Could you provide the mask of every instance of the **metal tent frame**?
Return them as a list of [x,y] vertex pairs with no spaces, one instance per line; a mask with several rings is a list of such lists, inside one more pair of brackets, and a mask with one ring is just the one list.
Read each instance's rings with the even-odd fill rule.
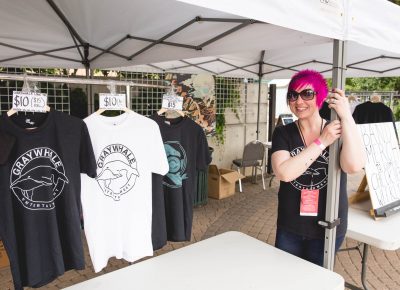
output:
[[[28,53],[4,59],[0,59],[0,64],[7,61],[27,58],[39,55],[83,64],[87,71],[89,70],[93,61],[107,54],[110,54],[123,59],[129,61],[140,55],[157,45],[164,45],[177,47],[200,51],[207,46],[223,38],[252,24],[269,24],[264,22],[251,19],[236,18],[210,18],[198,16],[186,22],[158,39],[154,39],[129,35],[123,37],[106,48],[104,48],[94,45],[83,39],[65,15],[53,0],[45,0],[65,26],[70,34],[74,45],[43,51],[36,51],[1,42],[0,46],[22,51]],[[255,75],[259,77],[285,70],[289,70],[294,72],[298,71],[297,67],[309,64],[321,64],[333,67],[333,64],[315,59],[307,62],[299,63],[288,66],[283,66],[266,62],[262,59],[257,62],[239,66],[216,57],[215,59],[197,63],[191,63],[184,59],[178,60],[184,64],[167,70],[176,70],[190,67],[194,67],[216,75],[220,75],[232,72],[232,71],[241,70],[247,73]],[[232,23],[238,24],[237,25],[199,44],[195,45],[166,41],[168,39],[194,24],[199,22]],[[383,70],[376,70],[359,67],[357,65],[362,64],[381,59],[389,59],[400,60],[400,57],[389,56],[385,55],[380,55],[375,57],[348,64],[347,68],[370,72],[379,74],[383,74],[400,68],[400,66],[396,66]],[[123,55],[112,50],[130,40],[138,40],[150,43],[143,48],[128,55]],[[220,63],[233,67],[230,69],[219,73],[203,67],[201,65],[215,62]],[[80,55],[81,59],[74,59],[52,54],[53,53],[71,49],[76,48]],[[257,72],[246,69],[257,64],[260,68]],[[90,49],[101,51],[91,58],[89,58],[90,53]],[[153,64],[146,64],[150,67],[162,71],[166,70]],[[270,66],[278,69],[268,72],[264,70],[264,66]],[[331,68],[321,71],[321,73],[332,71],[334,69]],[[265,53],[265,49],[261,53]]]
[[[179,70],[191,67],[195,67],[209,73],[216,75],[223,75],[237,70],[241,70],[258,77],[260,73],[264,76],[277,72],[285,70],[289,70],[294,72],[298,72],[300,70],[296,68],[302,66],[309,64],[321,64],[332,67],[328,69],[320,71],[320,73],[325,73],[333,71],[333,67],[333,63],[326,62],[317,60],[312,60],[307,62],[299,63],[288,66],[283,66],[271,63],[268,63],[262,60],[262,61],[247,64],[242,66],[238,66],[232,63],[226,61],[219,58],[213,59],[202,62],[196,63],[191,63],[187,60],[178,60],[185,65],[168,68],[162,68],[153,64],[148,64],[146,65],[164,72],[170,71]],[[400,60],[400,57],[397,57],[382,55],[376,57],[367,59],[360,61],[348,64],[345,69],[352,69],[369,72],[380,74],[382,74],[399,69],[400,66],[395,66],[391,68],[383,70],[376,70],[359,67],[355,65],[362,64],[366,64],[366,63],[381,59],[387,59]],[[232,69],[227,70],[220,72],[213,71],[209,69],[202,67],[202,65],[211,63],[220,63],[228,65],[232,67]],[[262,66],[258,72],[247,69],[246,68],[251,66],[260,65],[260,62]],[[273,71],[263,72],[265,66],[270,66],[275,67],[278,69]],[[265,54],[265,50],[260,52]]]
[[[46,0],[46,1],[66,27],[69,32],[74,43],[74,45],[45,51],[36,51],[16,46],[2,42],[0,42],[0,46],[2,46],[26,52],[26,54],[0,60],[0,63],[12,60],[21,59],[34,56],[39,55],[80,63],[82,63],[86,69],[89,69],[92,62],[105,54],[110,54],[129,61],[148,50],[154,46],[159,44],[184,48],[200,51],[205,47],[237,31],[255,23],[264,23],[259,21],[248,19],[218,18],[207,18],[198,16],[185,23],[158,39],[153,39],[136,36],[127,35],[106,48],[102,48],[91,44],[82,38],[68,19],[53,0]],[[166,40],[174,35],[197,22],[237,23],[237,25],[212,38],[197,45],[192,45],[181,43],[170,42]],[[151,43],[149,45],[129,55],[122,55],[111,50],[129,40],[138,40]],[[52,53],[70,49],[75,47],[82,59],[73,59],[51,54]],[[89,51],[91,47],[102,52],[89,59]],[[151,66],[158,69],[160,69],[155,66]],[[195,64],[189,64],[195,66]]]

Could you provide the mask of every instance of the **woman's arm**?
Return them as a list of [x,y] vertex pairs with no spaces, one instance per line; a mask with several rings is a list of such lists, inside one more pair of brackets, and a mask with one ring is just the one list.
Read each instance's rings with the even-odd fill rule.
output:
[[314,161],[318,158],[322,151],[320,147],[314,143],[313,143],[305,149],[299,154],[293,157],[291,157],[289,152],[284,150],[277,151],[272,154],[271,157],[273,171],[277,178],[282,181],[287,182],[294,180],[303,174]]
[[[308,146],[302,152],[295,156],[291,157],[289,152],[285,150],[280,150],[273,153],[271,157],[272,164],[273,170],[277,178],[285,182],[289,182],[297,178],[303,174],[314,161],[318,158],[322,151],[322,149],[314,142]],[[341,127],[340,122],[336,120],[328,124],[324,129],[319,139],[325,146],[329,146],[331,144],[340,137]]]
[[353,118],[352,119],[351,115],[349,119],[341,119],[342,127],[342,141],[343,139],[342,149],[340,155],[340,165],[343,171],[350,174],[355,173],[361,170],[365,165],[366,159],[366,155],[364,146],[362,142],[361,137],[359,133]]
[[366,155],[364,146],[354,120],[352,116],[347,98],[345,96],[343,91],[336,88],[334,94],[330,94],[329,103],[330,103],[329,107],[335,109],[340,119],[342,127],[342,139],[343,143],[340,155],[340,166],[343,171],[347,173],[354,173],[360,171],[365,165],[366,159]]

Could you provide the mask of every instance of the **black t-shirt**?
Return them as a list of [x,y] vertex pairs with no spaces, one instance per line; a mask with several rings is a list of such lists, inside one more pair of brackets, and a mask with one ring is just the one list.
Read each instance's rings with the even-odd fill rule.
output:
[[375,123],[386,122],[393,122],[394,120],[392,111],[389,107],[384,104],[380,102],[374,103],[368,101],[361,104],[356,107],[353,113],[353,118],[357,124]]
[[[84,269],[85,265],[81,235],[80,173],[85,173],[92,177],[96,176],[96,165],[90,139],[86,125],[82,120],[57,111],[52,111],[45,114],[15,114],[10,117],[3,115],[0,122],[0,126],[3,131],[15,137],[16,141],[6,164],[0,166],[0,233],[10,260],[15,289],[23,289],[24,286],[37,287],[43,286],[70,269]],[[22,129],[31,125],[37,127],[30,130]]]
[[2,131],[0,127],[0,165],[2,165],[6,163],[8,159],[15,142],[15,137]]
[[153,174],[153,225],[152,229],[153,245],[153,249],[158,249],[165,245],[167,239],[170,241],[189,241],[191,237],[193,213],[193,201],[197,183],[197,170],[205,170],[211,161],[208,145],[203,129],[196,123],[192,120],[186,117],[181,117],[167,121],[165,117],[155,114],[151,117],[159,125],[170,168],[168,174],[163,177],[159,175]]
[[[290,182],[286,182],[280,181],[280,186],[278,194],[278,216],[277,227],[309,238],[324,238],[324,229],[317,222],[325,219],[328,173],[329,151],[327,147],[314,163],[310,165],[306,172],[296,179]],[[289,151],[291,156],[297,156],[305,147],[296,123],[292,123],[287,125],[278,127],[274,131],[272,139],[272,154],[277,151],[282,150]],[[301,189],[319,189],[318,216],[300,216],[300,205]],[[348,205],[346,189],[347,183],[347,175],[342,171],[340,183],[339,211],[337,216],[341,219],[341,223],[337,229],[337,236],[344,236],[347,229],[347,221]]]
[[331,118],[331,109],[329,108],[329,104],[325,101],[324,101],[319,111],[319,115],[322,116],[320,117],[326,120],[330,120]]

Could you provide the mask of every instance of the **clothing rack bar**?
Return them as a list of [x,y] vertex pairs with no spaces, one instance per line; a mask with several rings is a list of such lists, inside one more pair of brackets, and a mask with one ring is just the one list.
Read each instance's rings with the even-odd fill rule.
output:
[[[130,81],[117,81],[110,79],[107,80],[103,79],[93,79],[73,78],[41,76],[31,76],[29,75],[25,77],[28,81],[39,82],[48,82],[63,83],[95,85],[108,85],[112,81],[115,85],[120,86],[132,86],[139,87],[158,88],[162,88],[169,89],[171,86],[154,85],[150,84],[145,84],[137,83]],[[15,80],[24,81],[24,75],[12,74],[6,74],[0,73],[0,80]]]

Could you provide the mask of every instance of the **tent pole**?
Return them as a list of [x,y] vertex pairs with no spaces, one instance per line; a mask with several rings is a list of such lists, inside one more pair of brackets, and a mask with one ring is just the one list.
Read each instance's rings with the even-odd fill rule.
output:
[[259,76],[259,80],[258,93],[257,112],[257,120],[256,135],[256,139],[259,140],[259,128],[260,112],[260,106],[261,90],[261,84],[262,76]]
[[[339,151],[340,141],[336,140],[329,148],[328,182],[326,207],[325,224],[334,226],[325,227],[324,261],[323,266],[332,271],[334,267],[335,255],[336,229],[335,223],[338,217],[339,198],[340,190],[340,178],[341,172],[339,164]],[[333,62],[332,87],[334,88],[345,89],[346,51],[346,42],[335,39],[333,47]],[[331,109],[331,120],[336,120],[338,117],[335,111]]]
[[126,85],[126,104],[127,108],[132,109],[131,106],[130,88],[130,85]]
[[[89,84],[89,91],[90,101],[91,107],[90,105],[91,111],[91,113],[95,112],[95,100],[93,92],[93,84]],[[94,71],[93,69],[89,69],[89,78],[92,79],[93,77]]]
[[257,124],[256,135],[256,139],[259,140],[259,135],[260,131],[259,130],[260,116],[260,112],[261,94],[261,85],[263,74],[263,67],[265,51],[264,49],[261,53],[259,64],[259,70],[258,74],[259,78],[258,97],[257,108]]
[[[89,45],[85,43],[84,48],[83,60],[82,62],[85,67],[86,74],[86,78],[89,79],[93,78],[92,77],[92,70],[90,69],[89,52]],[[87,84],[86,87],[88,103],[88,115],[89,115],[94,112],[94,106],[92,96],[92,84]]]
[[[86,84],[87,100],[87,114],[90,115],[91,113],[91,99],[90,88],[90,84],[88,83]],[[85,69],[86,73],[86,78],[89,79],[90,79],[90,70],[87,66]]]
[[[269,85],[269,89],[268,96],[269,94],[268,103],[269,101],[268,108],[269,112],[268,113],[268,139],[267,139],[270,143],[272,140],[272,135],[275,128],[275,124],[276,106],[276,91],[277,87],[276,84],[271,84]],[[271,154],[271,150],[268,150],[268,154],[267,171],[268,174],[272,174]]]

